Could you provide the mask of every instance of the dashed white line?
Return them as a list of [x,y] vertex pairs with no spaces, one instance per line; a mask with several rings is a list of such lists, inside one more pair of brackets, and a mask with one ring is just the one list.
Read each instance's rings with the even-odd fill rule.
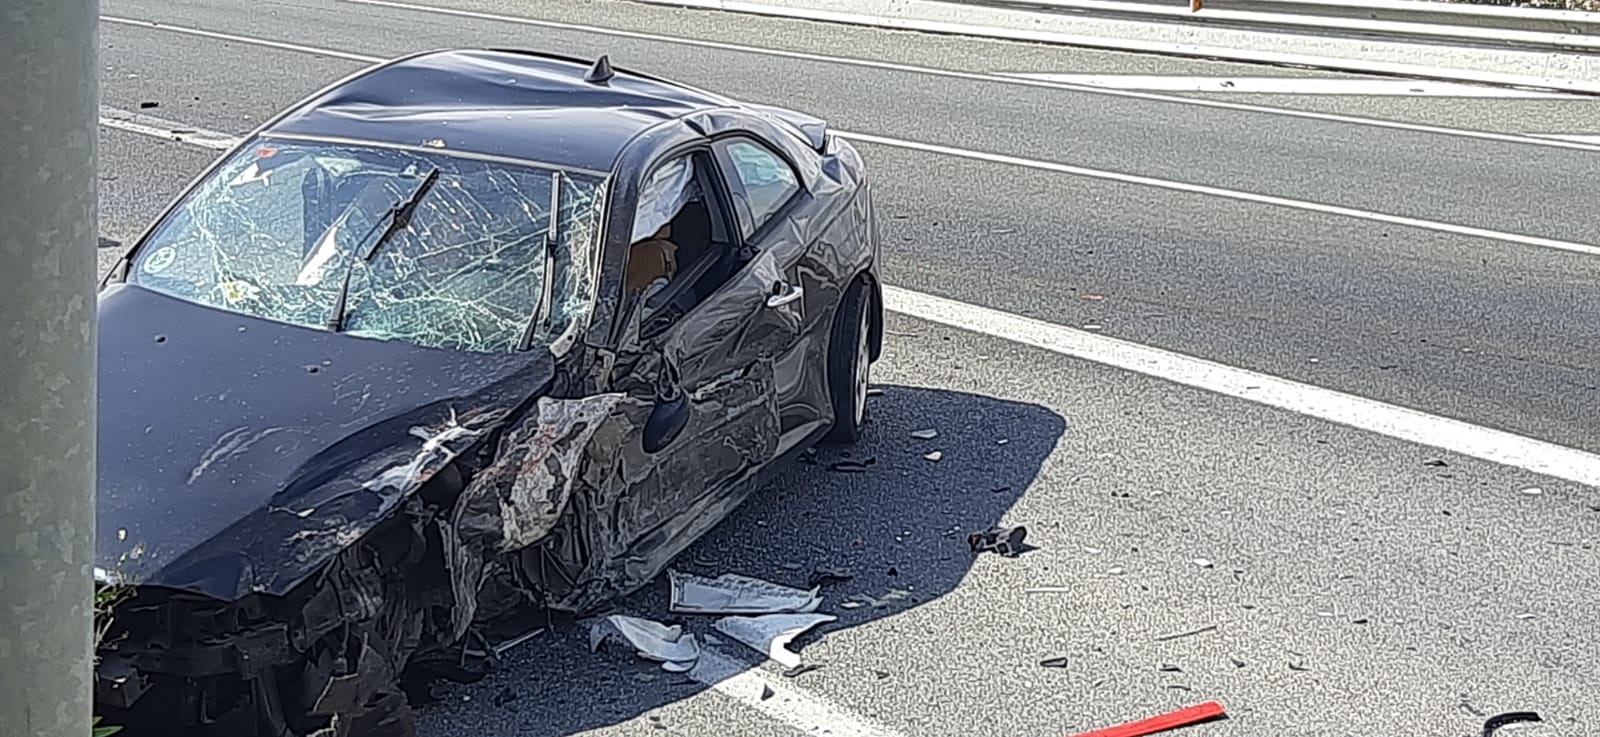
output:
[[[1595,487],[1600,487],[1600,455],[1532,438],[1177,353],[898,287],[884,286],[885,307],[893,312],[1103,365],[1107,365],[1176,383],[1321,419],[1373,433]],[[138,128],[121,129],[171,139],[173,131],[193,131],[183,142],[214,150],[232,147],[240,138],[143,115]],[[782,716],[786,723],[839,724],[827,703],[794,691]],[[710,662],[707,679],[728,684],[729,693],[740,699],[765,676],[724,677],[730,668],[737,673],[737,661]],[[101,122],[126,120],[129,112],[102,107]],[[843,722],[853,730],[846,734],[886,735],[870,725]],[[751,705],[766,712],[769,701]]]
[[[1517,144],[1600,152],[1600,143],[1588,143],[1464,129],[1346,115],[1279,108],[1227,101],[1199,99],[1128,90],[1118,90],[1089,86],[874,60],[843,57],[584,25],[386,0],[339,0],[347,3],[551,29],[776,57],[975,81],[1067,91],[1287,117]],[[238,36],[169,25],[102,16],[103,20],[242,42],[250,42]],[[318,53],[311,47],[262,40],[265,45],[291,50]],[[334,57],[376,62],[379,58],[332,51]]]
[[201,129],[180,127],[167,120],[129,111],[101,106],[99,116],[100,124],[109,128],[196,145],[204,148],[225,149],[235,144],[237,137]]
[[1058,163],[861,133],[838,131],[839,135],[858,141],[969,159],[1084,177],[1112,181],[1346,217],[1457,235],[1590,255],[1600,255],[1600,246],[1397,215],[1295,199],[1069,165]]
[[1202,76],[1090,74],[1015,72],[1001,75],[1022,78],[1109,89],[1249,94],[1376,96],[1583,100],[1592,98],[1563,92],[1414,79],[1388,78],[1337,78],[1294,76]]

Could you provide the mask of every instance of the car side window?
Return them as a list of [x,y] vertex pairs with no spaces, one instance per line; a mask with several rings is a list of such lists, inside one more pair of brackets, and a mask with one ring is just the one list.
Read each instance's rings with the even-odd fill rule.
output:
[[744,236],[748,237],[761,228],[800,191],[797,174],[785,159],[761,144],[747,139],[737,139],[724,144],[724,150],[733,168],[729,183],[733,196],[741,203],[740,226]]

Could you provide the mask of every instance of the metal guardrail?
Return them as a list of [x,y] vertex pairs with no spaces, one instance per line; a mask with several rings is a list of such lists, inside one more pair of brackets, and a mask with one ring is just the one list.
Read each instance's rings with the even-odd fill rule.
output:
[[1600,12],[1479,5],[1427,0],[953,0],[963,4],[1111,18],[1136,19],[1260,30],[1398,38],[1408,40],[1600,53]]

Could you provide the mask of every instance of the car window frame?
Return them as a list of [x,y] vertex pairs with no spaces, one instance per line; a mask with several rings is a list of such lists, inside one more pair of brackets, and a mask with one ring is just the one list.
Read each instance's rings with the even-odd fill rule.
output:
[[[699,166],[693,167],[694,176],[707,195],[717,201],[711,217],[720,219],[729,241],[726,247],[735,252],[744,247],[748,240],[740,231],[738,205],[733,196],[713,139],[700,139],[662,151],[652,159],[635,181],[635,196],[631,198],[624,231],[628,236],[622,246],[623,252],[619,265],[619,276],[625,273],[634,242],[632,235],[637,223],[642,200],[640,196],[648,182],[670,163],[683,157],[700,158]],[[622,314],[632,310],[643,297],[630,294],[623,280],[618,278],[615,295],[625,310]],[[640,313],[641,327],[649,322],[656,313],[647,307]],[[698,303],[685,315],[685,319],[700,307]]]
[[[711,145],[726,193],[732,203],[737,226],[741,245],[758,243],[771,230],[775,223],[786,217],[809,192],[806,181],[800,169],[782,148],[764,140],[753,132],[739,130],[722,133],[711,140]],[[751,144],[776,159],[790,174],[795,189],[758,224],[750,208],[748,188],[739,176],[739,169],[728,147],[741,142]],[[738,182],[739,192],[734,192],[734,182]],[[750,230],[746,234],[743,229],[748,226]]]

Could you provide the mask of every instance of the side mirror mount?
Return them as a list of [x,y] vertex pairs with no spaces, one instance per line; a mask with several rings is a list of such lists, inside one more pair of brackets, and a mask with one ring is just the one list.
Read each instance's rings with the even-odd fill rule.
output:
[[664,355],[660,373],[657,378],[654,406],[643,428],[642,440],[643,450],[647,453],[656,453],[677,439],[687,426],[690,414],[689,400],[681,385],[681,381],[675,363]]

